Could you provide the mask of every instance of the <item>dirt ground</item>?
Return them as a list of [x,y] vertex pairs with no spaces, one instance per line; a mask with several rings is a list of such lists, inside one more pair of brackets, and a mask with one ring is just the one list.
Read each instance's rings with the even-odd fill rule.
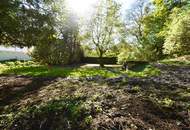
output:
[[[110,84],[106,82],[107,80],[99,78],[95,81],[89,81],[85,79],[48,78],[44,78],[8,75],[0,76],[0,122],[5,121],[4,115],[11,113],[16,113],[24,108],[30,107],[34,105],[38,105],[46,103],[54,99],[58,100],[63,97],[76,95],[85,96],[84,103],[90,107],[90,114],[92,118],[91,124],[87,128],[78,126],[65,126],[64,130],[80,130],[84,129],[88,130],[92,129],[93,130],[190,130],[190,67],[180,67],[157,64],[155,66],[161,69],[161,75],[156,77],[136,78],[128,78],[124,81]],[[0,125],[0,129],[9,130],[34,130],[34,128],[37,130],[54,130],[59,128],[54,125],[55,121],[47,121],[48,119],[44,123],[36,124],[31,120],[25,122],[31,124],[32,127],[26,128],[24,124],[17,124],[14,122],[12,126],[8,128],[5,123]],[[52,125],[47,128],[47,122]],[[22,128],[17,126],[22,125]]]

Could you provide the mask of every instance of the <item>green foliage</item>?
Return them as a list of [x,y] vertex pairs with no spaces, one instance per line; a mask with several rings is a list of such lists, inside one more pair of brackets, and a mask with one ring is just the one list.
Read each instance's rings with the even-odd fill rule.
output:
[[153,57],[157,57],[157,59],[161,58],[163,54],[162,49],[164,41],[164,36],[161,34],[165,26],[165,24],[167,20],[169,15],[169,11],[164,1],[165,0],[154,0],[154,4],[155,8],[153,12],[152,12],[144,18],[144,35],[145,41],[144,46],[148,46],[150,47],[146,49],[149,50],[147,49],[156,51],[151,54],[155,56]]
[[78,25],[77,21],[74,15],[65,9],[64,3],[65,5],[64,0],[53,1],[45,0],[31,0],[27,1],[19,0],[14,1],[8,0],[7,1],[3,0],[0,4],[0,20],[1,18],[0,25],[0,44],[10,46],[29,47],[34,46],[34,51],[32,55],[35,60],[42,63],[55,64],[68,64],[75,63],[79,61],[82,54],[80,47],[80,42],[78,36],[79,32]]
[[122,64],[127,61],[134,60],[136,59],[135,54],[135,48],[132,46],[126,43],[122,43],[124,44],[120,44],[120,46],[118,47],[120,51],[120,52],[117,57],[118,57],[118,63],[121,64]]
[[[94,14],[90,24],[88,33],[89,32],[91,47],[95,48],[99,57],[102,58],[109,49],[113,47],[116,40],[116,37],[115,37],[118,31],[118,28],[120,28],[120,24],[121,25],[119,20],[120,18],[119,9],[120,11],[120,6],[116,1],[112,0],[102,0],[99,4],[95,11],[95,14]],[[100,64],[103,68],[103,62],[102,64],[100,60]]]
[[[117,57],[120,52],[120,48],[121,49],[119,45],[115,45],[113,46],[105,52],[104,56],[107,57]],[[84,54],[85,57],[98,57],[97,51],[96,50],[91,48],[90,46],[86,45],[82,45],[82,47]]]
[[93,49],[88,45],[82,45],[82,48],[84,53],[84,57],[98,57],[97,51]]
[[31,54],[32,58],[36,61],[40,62],[44,64],[55,65],[64,65],[76,63],[80,63],[81,59],[83,55],[82,51],[80,47],[81,46],[76,43],[73,43],[74,44],[76,45],[71,46],[73,45],[69,45],[72,44],[72,43],[64,43],[64,41],[62,40],[58,40],[53,43],[47,44],[40,44],[34,48],[33,52]]
[[[164,43],[167,38],[166,32],[168,24],[173,19],[175,19],[175,17],[172,17],[172,19],[169,17],[172,13],[175,8],[179,8],[180,11],[183,7],[187,6],[187,1],[183,1],[165,0],[154,0],[153,3],[154,9],[143,19],[144,33],[144,43],[143,43],[146,48],[147,44],[148,46],[149,47],[144,50],[148,50],[153,52],[151,53],[153,57],[152,59],[159,59],[163,57],[163,47]],[[173,25],[170,27],[173,28]]]
[[144,33],[143,24],[143,19],[147,14],[149,11],[148,6],[146,6],[148,2],[147,0],[135,0],[133,5],[132,6],[128,11],[126,15],[125,24],[126,22],[126,30],[127,40],[129,40],[129,42],[132,38],[132,41],[138,44],[143,44],[143,31]]
[[173,15],[170,16],[175,17],[175,19],[173,19],[169,28],[167,38],[166,36],[166,40],[164,44],[164,53],[166,54],[173,55],[177,55],[177,56],[190,54],[190,11],[184,11],[183,13],[177,14],[179,10],[176,10]]
[[52,36],[52,40],[50,41],[43,41],[39,43],[35,46],[31,56],[37,61],[43,63],[57,65],[64,65],[68,64],[79,63],[83,54],[82,50],[80,46],[79,33],[79,28],[76,16],[70,12],[64,9],[62,4],[64,4],[65,3],[61,1],[63,0],[58,0],[60,1],[55,2],[56,4],[51,6],[55,11],[56,9],[55,14],[58,16],[54,18],[54,21],[53,26],[56,31],[56,33]]
[[145,47],[147,48],[142,48],[131,45],[126,44],[121,48],[120,49],[120,54],[118,56],[118,63],[121,64],[125,63],[127,61],[144,61],[155,60],[152,54],[153,49],[151,52],[150,49],[147,49],[148,46]]
[[136,52],[134,52],[134,50],[131,52],[130,52],[126,50],[126,51],[121,52],[118,56],[118,63],[121,64],[125,63],[127,61],[136,61],[141,59],[139,58],[138,57],[138,53]]
[[18,0],[13,1],[11,0],[2,0],[0,4],[0,20],[1,18],[0,25],[0,43],[4,45],[16,45],[21,47],[28,46],[36,45],[39,41],[44,40],[50,40],[50,36],[54,33],[54,30],[50,27],[52,20],[52,18],[48,11],[44,9],[48,2],[44,0],[26,0],[28,1]]

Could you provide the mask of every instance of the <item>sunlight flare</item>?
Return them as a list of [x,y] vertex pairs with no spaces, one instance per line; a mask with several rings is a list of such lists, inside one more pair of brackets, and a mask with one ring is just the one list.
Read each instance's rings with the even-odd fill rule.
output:
[[93,7],[97,2],[99,0],[66,0],[66,4],[70,10],[71,10],[75,13],[80,16],[86,16],[90,15],[93,11]]

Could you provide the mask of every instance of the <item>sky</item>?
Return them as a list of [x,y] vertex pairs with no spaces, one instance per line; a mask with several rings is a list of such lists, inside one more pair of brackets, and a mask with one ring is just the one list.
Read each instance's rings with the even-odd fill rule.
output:
[[[100,1],[98,0],[66,0],[66,3],[68,7],[69,8],[75,12],[79,17],[88,17],[92,12],[93,7],[96,5],[97,1]],[[128,9],[132,6],[131,5],[136,1],[134,0],[116,0],[122,5],[122,9],[121,10],[123,14],[127,9]],[[24,49],[16,48],[8,47],[8,48],[1,46],[0,47],[0,52],[1,50],[8,51],[17,51],[26,52],[27,50],[25,47]]]
[[[92,10],[93,8],[99,0],[66,0],[66,5],[77,14],[80,16],[85,17],[89,15],[94,10]],[[134,0],[117,0],[120,4],[121,2],[122,8],[122,12],[123,12],[127,9],[131,7],[131,5],[136,1]]]

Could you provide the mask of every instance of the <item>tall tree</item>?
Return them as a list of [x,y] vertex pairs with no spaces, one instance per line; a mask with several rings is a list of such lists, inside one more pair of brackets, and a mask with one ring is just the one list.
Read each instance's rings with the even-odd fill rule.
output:
[[50,38],[52,39],[46,39],[49,41],[41,41],[35,48],[32,54],[33,58],[37,61],[39,61],[43,63],[53,64],[60,65],[70,64],[75,63],[80,61],[82,52],[81,51],[79,37],[79,30],[78,21],[75,15],[66,9],[65,5],[64,0],[58,0],[49,5],[53,16],[53,22],[51,25],[53,29],[55,31],[51,37]]
[[93,17],[89,28],[90,30],[90,37],[92,41],[93,47],[94,45],[100,59],[100,66],[103,67],[104,65],[102,61],[102,58],[108,49],[109,50],[114,44],[115,39],[116,41],[116,35],[117,29],[120,25],[119,19],[120,17],[119,9],[120,11],[120,6],[116,1],[112,0],[102,0],[98,6],[96,12]]
[[144,33],[143,26],[143,18],[148,14],[149,10],[148,6],[145,5],[147,5],[147,1],[145,0],[136,0],[135,2],[129,10],[127,10],[127,14],[125,19],[125,23],[127,36],[128,39],[132,39],[134,41],[132,42],[137,42],[138,44],[142,44],[143,42],[143,31]]

